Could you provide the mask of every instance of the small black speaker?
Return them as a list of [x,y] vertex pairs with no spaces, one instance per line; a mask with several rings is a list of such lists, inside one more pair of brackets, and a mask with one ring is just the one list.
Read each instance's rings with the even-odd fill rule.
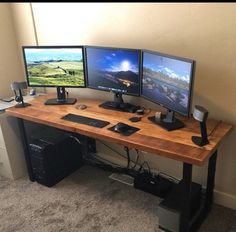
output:
[[208,112],[204,107],[197,105],[196,105],[194,109],[193,115],[194,119],[195,119],[200,122],[201,136],[201,137],[196,136],[192,136],[192,140],[195,144],[199,146],[203,146],[210,143],[209,142],[207,136],[207,132],[206,123],[208,116]]
[[[15,96],[15,101],[19,103],[15,106],[15,107],[19,108],[29,106],[30,104],[24,102],[22,92],[21,90],[23,89],[27,89],[27,83],[25,82],[14,82],[11,84],[11,88],[14,92]],[[17,95],[17,90],[19,93],[19,95]]]

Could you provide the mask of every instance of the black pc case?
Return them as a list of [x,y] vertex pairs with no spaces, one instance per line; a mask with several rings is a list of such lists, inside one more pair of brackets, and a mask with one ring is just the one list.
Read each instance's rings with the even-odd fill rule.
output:
[[47,129],[33,137],[30,142],[29,146],[31,163],[35,180],[39,183],[46,186],[50,187],[54,185],[73,172],[83,165],[83,148],[78,139],[66,133],[58,132],[58,130],[52,131],[51,129],[47,130]]

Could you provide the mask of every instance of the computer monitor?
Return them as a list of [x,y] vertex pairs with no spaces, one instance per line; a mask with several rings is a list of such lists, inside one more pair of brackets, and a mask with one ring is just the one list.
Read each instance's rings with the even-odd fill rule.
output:
[[122,95],[123,94],[138,96],[140,95],[140,64],[141,50],[122,48],[95,47],[90,46],[86,47],[87,81],[87,87],[99,90],[114,92],[114,101],[122,103],[123,102]]
[[84,51],[83,46],[22,46],[26,75],[28,86],[33,87],[57,87],[57,98],[46,101],[45,104],[51,105],[60,104],[74,104],[77,100],[74,98],[67,98],[65,92],[65,87],[74,88],[80,88],[86,86],[84,71]]
[[194,68],[195,64],[194,60],[174,56],[151,51],[144,50],[142,53],[142,86],[141,95],[145,98],[164,107],[168,109],[167,114],[163,116],[160,120],[157,120],[152,117],[150,119],[163,127],[168,130],[172,130],[184,127],[184,123],[175,117],[175,111],[184,116],[190,116],[191,101],[194,72]]

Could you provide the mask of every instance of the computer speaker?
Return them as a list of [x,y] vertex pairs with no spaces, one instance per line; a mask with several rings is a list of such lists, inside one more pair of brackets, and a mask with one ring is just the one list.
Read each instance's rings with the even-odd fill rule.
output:
[[[15,106],[15,107],[19,108],[29,106],[30,104],[24,102],[22,92],[21,90],[23,89],[27,89],[27,83],[25,82],[14,82],[11,84],[11,88],[14,92],[15,96],[15,101],[19,103]],[[17,92],[18,90],[19,94],[18,96]]]
[[204,107],[197,105],[196,105],[193,112],[193,118],[200,122],[201,136],[201,137],[196,136],[192,136],[192,140],[195,144],[199,146],[203,146],[210,143],[209,142],[207,136],[207,132],[206,123],[208,116],[208,112]]

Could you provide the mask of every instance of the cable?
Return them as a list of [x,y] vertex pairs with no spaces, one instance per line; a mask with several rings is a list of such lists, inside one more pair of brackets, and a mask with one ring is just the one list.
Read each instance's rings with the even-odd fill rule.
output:
[[[147,161],[144,161],[141,166],[142,166],[142,168],[146,163],[146,165],[148,168],[149,175],[151,173],[149,163],[148,165]],[[143,169],[144,169],[145,168],[143,168]]]
[[[139,158],[139,150],[137,149],[135,149],[137,156],[135,161],[132,161],[130,158],[129,148],[126,145],[124,148],[127,154],[127,157],[125,157],[125,156],[114,149],[100,140],[98,139],[96,140],[99,142],[110,149],[111,150],[116,153],[122,157],[127,159],[127,163],[126,172],[127,173],[133,176],[137,175],[137,173],[141,173],[143,169],[143,171],[148,171],[149,174],[151,174],[151,170],[149,165],[147,161],[145,161],[141,164],[138,164]],[[137,172],[135,169],[135,168],[137,165],[140,166]],[[132,163],[134,163],[134,166],[132,167],[130,167],[131,162]],[[147,170],[144,167],[146,164]],[[107,161],[111,163],[113,162]],[[133,173],[133,174],[131,173],[132,171]]]
[[[135,170],[134,169],[137,165],[141,166],[142,165],[138,164],[139,157],[138,158],[137,156],[136,161],[131,160],[130,158],[130,154],[127,154],[127,157],[117,151],[111,147],[101,141],[102,140],[97,139],[98,143],[99,142],[110,149],[111,150],[116,153],[122,157],[126,159],[128,158],[129,168],[130,168],[130,163],[133,163],[134,165],[135,166],[130,169]],[[138,155],[139,156],[138,151],[138,149],[135,149]],[[128,163],[127,166],[128,168]]]
[[[95,163],[92,163],[90,157],[90,163],[89,163],[91,166],[91,163],[96,166],[101,168],[106,171],[115,171],[119,173],[123,173],[128,174],[133,177],[135,178],[138,174],[142,173],[142,169],[144,172],[146,171],[144,167],[146,165],[148,170],[147,170],[149,174],[152,174],[150,167],[147,161],[145,161],[141,164],[138,164],[139,159],[140,155],[139,154],[139,150],[137,149],[135,149],[137,156],[135,162],[130,159],[130,156],[129,149],[126,145],[124,148],[127,154],[127,167],[123,167],[114,163],[109,160],[103,158],[93,153],[93,159],[95,159]],[[164,176],[171,181],[173,181],[177,184],[180,180],[174,177],[162,172],[159,172],[158,175]],[[98,141],[110,149],[124,158],[126,158],[126,157],[101,141],[99,139]],[[134,170],[137,165],[141,166],[140,167],[138,171]],[[111,164],[112,165],[101,163],[102,162],[101,160]],[[130,164],[132,161],[134,164],[134,165],[131,169]]]
[[[123,167],[114,163],[99,156],[93,153],[91,156],[91,152],[85,159],[87,165],[90,165],[101,168],[105,171],[114,172],[115,170],[115,172],[128,174],[129,172],[129,170],[125,167]],[[108,163],[110,163],[113,165],[107,164]],[[103,163],[105,162],[103,161],[108,162],[107,163]]]
[[127,156],[127,169],[129,169],[130,165],[130,158],[129,149],[126,145],[124,148],[126,152]]
[[99,142],[110,149],[111,150],[119,155],[124,158],[128,158],[126,157],[125,156],[114,149],[101,141],[102,140],[97,139],[98,143]]
[[91,158],[94,162],[94,160],[98,162],[103,162],[100,160],[102,160],[115,166],[120,166],[116,164],[111,161],[106,159],[99,156],[95,153],[90,153],[84,158],[87,160],[91,160]]
[[136,165],[137,166],[139,158],[139,153],[136,158],[135,164],[132,168],[132,170],[135,170]]
[[72,135],[69,136],[72,138],[81,145],[82,145],[82,142],[79,140],[80,139]]
[[101,157],[94,153],[92,154],[98,159],[100,159],[113,165],[118,167],[122,167],[121,166],[111,161]]
[[11,102],[15,100],[12,98],[1,98],[0,100],[4,102]]

